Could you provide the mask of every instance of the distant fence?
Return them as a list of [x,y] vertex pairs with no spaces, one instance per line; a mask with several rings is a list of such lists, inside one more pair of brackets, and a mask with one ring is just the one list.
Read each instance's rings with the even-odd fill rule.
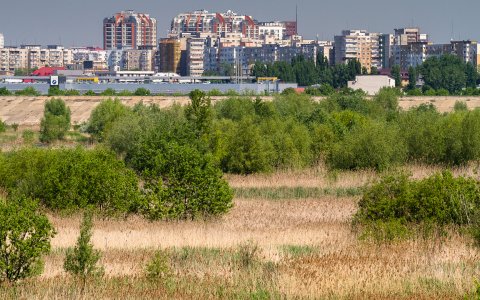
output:
[[[276,83],[269,83],[264,83],[227,84],[192,84],[170,83],[147,83],[143,84],[137,83],[105,83],[95,84],[83,83],[79,84],[75,83],[70,83],[60,84],[59,88],[62,90],[76,90],[82,93],[89,91],[100,93],[108,89],[112,89],[118,92],[126,90],[132,92],[139,88],[143,88],[147,89],[154,94],[186,94],[193,90],[198,89],[206,92],[216,90],[225,93],[229,91],[234,91],[238,93],[250,93],[254,94],[279,93],[288,88],[297,88],[298,84]],[[43,94],[48,94],[49,85],[44,83],[0,83],[0,88],[5,87],[11,91],[15,91],[22,90],[28,87],[32,87]]]

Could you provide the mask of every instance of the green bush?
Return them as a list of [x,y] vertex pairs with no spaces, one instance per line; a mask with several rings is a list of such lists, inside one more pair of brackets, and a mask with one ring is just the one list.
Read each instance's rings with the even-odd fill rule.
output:
[[35,138],[35,132],[33,130],[27,129],[22,132],[22,138],[24,142],[24,143],[28,144],[32,144],[34,142]]
[[65,96],[79,96],[80,94],[81,93],[77,90],[72,89],[70,90],[65,90],[64,93]]
[[119,92],[115,95],[120,96],[133,96],[134,94],[134,93],[128,90],[123,90]]
[[157,251],[154,256],[151,260],[147,265],[145,271],[146,275],[149,280],[156,281],[160,281],[164,283],[168,283],[173,277],[173,272],[170,263],[168,255],[165,251]]
[[410,180],[408,176],[404,174],[387,176],[378,183],[367,189],[359,203],[359,209],[354,218],[355,222],[361,224],[367,224],[378,221],[386,222],[393,221],[400,221],[405,223],[418,224],[426,222],[441,225],[469,225],[480,207],[480,187],[479,182],[472,178],[459,177],[455,178],[449,170],[418,181]]
[[462,101],[456,101],[454,107],[454,111],[456,112],[467,111],[469,110],[467,105],[466,102]]
[[0,119],[0,133],[2,133],[6,131],[7,129],[7,124]]
[[90,90],[89,90],[83,94],[86,96],[96,96],[96,93],[94,91]]
[[99,94],[102,96],[114,96],[116,95],[116,91],[115,90],[111,88],[108,88]]
[[135,90],[134,95],[137,96],[147,96],[151,95],[151,94],[150,90],[143,88],[139,88]]
[[57,86],[51,86],[48,91],[48,96],[61,96],[65,94],[63,90],[62,90]]
[[32,87],[27,87],[27,88],[15,92],[15,95],[22,96],[39,96],[42,94],[34,88]]
[[87,277],[98,276],[104,274],[103,267],[97,265],[101,257],[100,251],[94,249],[91,242],[93,223],[92,219],[93,217],[93,212],[87,209],[84,213],[83,220],[80,229],[80,235],[74,248],[67,248],[64,264],[64,270],[81,280],[83,284],[82,291],[85,287]]
[[24,149],[17,151],[0,154],[0,186],[10,194],[38,199],[47,208],[57,210],[71,210],[79,208],[84,208],[91,205],[107,213],[118,214],[136,210],[138,195],[138,181],[134,172],[126,168],[123,162],[118,160],[112,152],[99,148],[92,150],[85,150],[81,148],[74,149]]
[[70,110],[62,99],[53,98],[45,103],[44,116],[41,121],[40,137],[40,141],[48,143],[57,140],[62,140],[70,127]]
[[152,219],[190,219],[214,217],[226,213],[232,206],[233,193],[224,179],[219,169],[206,157],[201,156],[197,151],[189,147],[170,144],[163,151],[159,151],[154,159],[155,166],[151,169],[144,172],[147,178],[144,188],[145,192],[143,210],[146,216]]
[[12,95],[12,92],[7,89],[6,87],[2,87],[1,89],[0,87],[0,96],[8,96]]
[[13,198],[6,200],[0,198],[0,283],[4,281],[14,282],[37,274],[42,265],[41,256],[48,253],[51,247],[50,243],[50,239],[54,236],[55,232],[47,217],[37,211],[37,203],[31,200],[22,198]]
[[92,112],[90,118],[88,122],[86,131],[92,135],[96,140],[102,141],[107,132],[115,121],[124,116],[128,114],[131,111],[124,105],[123,105],[119,99],[111,100],[113,99],[109,99],[101,102]]
[[342,140],[334,145],[326,160],[331,167],[339,169],[350,169],[354,170],[363,169],[367,169],[384,170],[393,165],[399,164],[404,162],[406,154],[406,148],[399,134],[399,130],[396,128],[383,123],[369,122],[364,125],[355,127],[349,132],[345,136]]
[[269,160],[270,162],[271,145],[264,139],[258,126],[250,119],[245,119],[233,125],[235,126],[226,134],[226,153],[221,159],[221,164],[222,168],[225,172],[241,174],[248,174],[269,171],[270,167]]

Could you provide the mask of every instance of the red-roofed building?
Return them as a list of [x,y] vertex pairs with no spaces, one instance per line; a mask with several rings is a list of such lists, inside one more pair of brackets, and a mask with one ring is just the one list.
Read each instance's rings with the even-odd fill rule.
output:
[[65,67],[43,67],[35,71],[30,75],[33,76],[50,76],[54,75],[55,71],[60,70],[65,70]]

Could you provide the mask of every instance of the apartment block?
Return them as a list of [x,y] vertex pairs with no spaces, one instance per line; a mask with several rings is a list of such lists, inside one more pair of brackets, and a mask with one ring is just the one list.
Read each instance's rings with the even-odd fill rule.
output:
[[158,68],[159,72],[169,73],[186,74],[185,70],[187,43],[187,39],[183,38],[181,39],[172,37],[170,38],[161,39],[159,43],[158,58]]
[[422,64],[427,59],[430,57],[437,57],[448,54],[454,55],[462,59],[466,63],[472,63],[478,70],[480,67],[480,61],[479,59],[480,47],[478,43],[474,41],[467,40],[465,41],[451,41],[450,44],[435,44],[425,41],[414,42],[407,45],[402,45],[396,46],[397,51],[394,58],[395,60],[395,64],[399,65],[403,70],[407,70],[410,67],[416,67]]
[[204,55],[206,40],[205,38],[189,38],[187,41],[187,76],[197,77],[202,76],[204,72]]
[[1,32],[0,35],[0,48],[4,48],[5,43],[4,40],[4,36]]
[[200,10],[192,12],[179,14],[172,20],[171,27],[171,33],[181,37],[184,34],[188,34],[195,35],[203,33],[209,36],[221,36],[228,33],[241,33],[244,37],[253,38],[258,38],[258,28],[255,21],[251,16],[239,15],[230,10],[224,13],[211,13],[205,10]]
[[334,37],[335,45],[335,64],[346,64],[348,61],[356,59],[360,62],[363,67],[370,71],[372,67],[381,68],[380,34],[376,33],[370,33],[365,30],[344,30],[341,35]]
[[155,69],[154,61],[155,55],[155,50],[124,50],[122,56],[122,70],[129,71],[154,71]]
[[108,50],[128,48],[133,49],[138,49],[141,47],[149,47],[155,50],[157,41],[157,22],[155,18],[151,18],[148,14],[138,13],[134,11],[130,10],[120,12],[109,18],[105,18],[103,22],[103,35],[104,49]]

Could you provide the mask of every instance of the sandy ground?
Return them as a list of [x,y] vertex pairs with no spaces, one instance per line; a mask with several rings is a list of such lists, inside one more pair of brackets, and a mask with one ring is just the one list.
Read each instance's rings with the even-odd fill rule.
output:
[[[0,97],[0,119],[4,121],[8,124],[18,124],[21,126],[38,126],[42,117],[44,104],[49,97],[44,96],[34,97],[12,96]],[[452,110],[456,101],[465,101],[470,109],[480,107],[480,97],[405,97],[400,100],[400,107],[407,109],[425,103],[432,103],[442,112],[446,112]],[[92,110],[103,100],[109,97],[97,96],[72,96],[62,97],[72,111],[72,124],[80,124],[88,120]],[[163,107],[167,107],[173,105],[174,103],[182,105],[189,103],[188,97],[182,96],[178,97],[168,96],[152,96],[150,97],[118,97],[122,102],[128,106],[133,106],[138,103],[142,102],[147,105],[153,103]],[[212,97],[213,102],[223,97]],[[272,99],[272,97],[261,97],[267,101]],[[321,97],[314,98],[320,101]]]

